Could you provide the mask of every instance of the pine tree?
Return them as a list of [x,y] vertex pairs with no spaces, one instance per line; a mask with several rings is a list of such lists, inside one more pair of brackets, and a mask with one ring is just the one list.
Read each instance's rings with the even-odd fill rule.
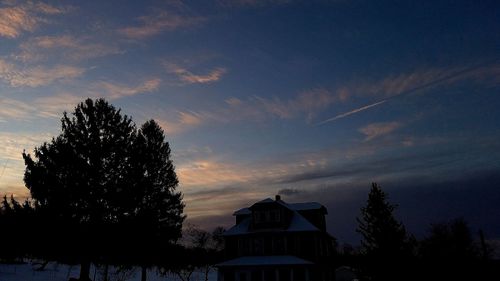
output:
[[[64,112],[61,135],[35,149],[34,160],[29,154],[23,153],[26,166],[25,180],[37,209],[47,215],[57,230],[52,230],[49,237],[69,240],[72,245],[66,245],[58,240],[64,252],[68,248],[75,248],[81,263],[80,280],[89,280],[90,261],[99,257],[117,258],[119,249],[125,254],[125,242],[142,233],[148,233],[147,238],[156,237],[168,232],[165,240],[169,241],[179,236],[183,218],[182,214],[183,208],[182,195],[174,190],[178,183],[170,157],[170,149],[160,128],[153,121],[149,122],[138,132],[132,120],[103,99],[94,100],[88,99],[76,107],[71,117]],[[150,242],[157,242],[161,239],[151,239]],[[142,238],[147,239],[145,235],[134,238]],[[136,227],[134,232],[130,226]]]
[[357,231],[362,234],[363,238],[362,243],[362,247],[365,253],[369,256],[380,258],[385,258],[396,259],[400,257],[410,255],[411,249],[408,236],[402,223],[397,221],[394,217],[393,213],[397,205],[390,204],[387,200],[386,195],[376,183],[372,183],[372,187],[369,194],[366,207],[361,208],[362,217],[357,219],[359,225]]
[[170,157],[171,151],[168,142],[165,141],[165,136],[164,132],[161,128],[153,119],[143,124],[138,132],[137,142],[136,140],[133,160],[136,173],[139,173],[138,177],[140,180],[136,183],[139,185],[136,189],[137,206],[135,214],[135,226],[140,229],[141,242],[136,245],[142,267],[141,280],[146,280],[146,269],[153,261],[154,255],[151,254],[151,250],[155,248],[154,244],[176,241],[181,235],[182,224],[184,219],[183,212],[182,193],[175,191],[178,184],[178,180],[175,172],[175,168]]

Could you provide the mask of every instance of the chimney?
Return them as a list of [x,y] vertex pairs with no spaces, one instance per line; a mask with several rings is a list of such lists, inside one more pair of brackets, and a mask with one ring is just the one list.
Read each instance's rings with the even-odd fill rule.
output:
[[275,201],[281,201],[281,196],[280,195],[276,195],[275,197]]

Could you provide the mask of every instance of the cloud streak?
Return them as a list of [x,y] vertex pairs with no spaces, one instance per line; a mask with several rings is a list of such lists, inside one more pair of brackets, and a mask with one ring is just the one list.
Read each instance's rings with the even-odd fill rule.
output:
[[176,75],[179,80],[185,83],[192,84],[198,83],[200,84],[211,83],[219,81],[222,77],[227,71],[226,68],[218,67],[210,71],[206,74],[195,74],[185,68],[179,66],[175,64],[164,64],[168,72]]
[[46,16],[51,16],[64,13],[68,10],[67,9],[53,6],[40,2],[28,2],[24,4],[9,6],[0,8],[0,36],[8,38],[15,38],[19,36],[24,32],[32,32],[42,23],[46,23],[47,21]]
[[471,80],[482,84],[486,84],[490,83],[494,85],[500,81],[500,67],[495,63],[488,62],[466,67],[434,68],[397,75],[391,75],[381,80],[374,82],[360,82],[354,83],[354,86],[347,86],[337,89],[344,101],[353,97],[366,97],[366,96],[383,98],[383,100],[361,107],[325,120],[316,125],[320,125],[338,120],[363,111],[382,104],[394,98],[411,94],[438,86],[448,86],[460,81]]
[[144,93],[148,93],[156,91],[159,89],[161,82],[160,78],[153,77],[148,79],[136,86],[132,86],[106,81],[98,82],[92,86],[93,90],[91,90],[97,94],[112,100]]
[[192,27],[199,25],[207,19],[197,16],[185,15],[169,10],[163,10],[154,14],[138,17],[139,25],[126,27],[118,30],[119,33],[131,39],[145,39],[168,31],[172,31],[183,28]]
[[5,81],[12,87],[20,87],[24,86],[29,87],[36,87],[49,85],[56,81],[75,78],[80,76],[85,72],[84,68],[66,65],[56,65],[51,67],[39,66],[20,68],[0,58],[0,79]]
[[36,37],[25,42],[20,45],[21,52],[13,55],[14,59],[26,62],[36,62],[51,59],[61,59],[65,60],[78,61],[111,55],[122,54],[125,52],[115,46],[104,44],[100,42],[94,42],[89,38],[84,37],[80,38],[69,35],[64,35],[62,36],[42,36]]
[[[250,201],[263,198],[279,192],[292,196],[298,192],[303,196],[317,192],[326,187],[331,191],[340,186],[352,187],[361,184],[368,186],[370,181],[380,181],[384,182],[395,181],[411,177],[423,177],[427,180],[440,180],[432,177],[440,170],[440,175],[447,174],[456,175],[457,170],[462,170],[463,166],[458,167],[456,163],[461,163],[466,159],[474,159],[483,153],[483,149],[479,148],[473,151],[462,151],[461,146],[448,142],[440,142],[440,152],[436,153],[436,142],[422,142],[415,140],[419,150],[408,151],[401,155],[388,155],[384,152],[384,148],[404,147],[398,139],[374,143],[361,142],[356,146],[345,149],[337,147],[326,150],[293,154],[288,154],[284,157],[274,156],[269,159],[260,159],[256,162],[248,163],[237,162],[225,159],[219,153],[217,157],[208,155],[197,159],[190,160],[185,163],[177,163],[177,169],[185,199],[190,202],[189,215],[195,218],[218,216],[221,212],[229,214],[240,205],[246,204],[240,197]],[[224,202],[216,213],[203,213],[211,208],[203,202]],[[348,155],[358,150],[365,150],[365,154],[349,160]],[[468,166],[485,168],[485,166],[470,162]],[[376,153],[372,155],[365,147],[368,147]],[[495,148],[499,147],[494,141],[490,141]],[[238,198],[233,197],[235,193],[242,195]],[[220,172],[221,176],[218,182]]]
[[378,137],[386,135],[401,127],[403,125],[399,122],[382,122],[380,123],[373,123],[359,129],[359,133],[360,132],[365,135],[365,141],[369,141]]
[[[289,120],[297,118],[304,118],[305,122],[309,122],[318,114],[340,99],[337,95],[323,88],[317,88],[300,92],[290,99],[268,98],[257,96],[253,96],[246,99],[241,99],[234,97],[228,98],[222,103],[208,110],[191,111],[187,110],[177,111],[175,116],[158,116],[157,119],[162,120],[163,125],[170,134],[178,134],[197,127],[207,124],[225,124],[233,122],[247,121],[260,122],[274,118]],[[189,123],[185,120],[193,120]],[[167,120],[176,120],[174,121],[165,121]]]
[[0,97],[0,122],[7,122],[10,120],[25,120],[31,118],[31,113],[35,111],[35,108],[32,106],[20,101],[12,99]]

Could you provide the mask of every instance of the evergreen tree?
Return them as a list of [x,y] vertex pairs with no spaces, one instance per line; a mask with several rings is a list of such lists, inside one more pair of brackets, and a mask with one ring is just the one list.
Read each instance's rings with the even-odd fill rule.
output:
[[183,212],[182,194],[176,191],[178,181],[173,163],[170,158],[171,151],[163,130],[153,119],[143,124],[138,132],[138,136],[135,145],[133,160],[138,179],[135,197],[137,204],[135,211],[135,220],[133,225],[139,230],[140,242],[136,246],[139,262],[142,266],[142,280],[146,281],[146,268],[153,263],[155,255],[151,253],[152,249],[157,248],[159,243],[171,242],[175,241],[181,237],[182,224],[184,219]]
[[387,202],[386,195],[376,183],[372,183],[372,187],[369,194],[366,207],[361,208],[362,217],[357,219],[359,225],[357,231],[362,234],[363,238],[362,243],[362,247],[365,253],[370,256],[383,257],[390,257],[397,258],[410,253],[409,239],[404,226],[394,218],[393,213],[397,206]]
[[376,183],[372,183],[372,187],[369,194],[366,206],[361,209],[362,217],[357,219],[359,224],[357,231],[362,234],[363,238],[362,243],[362,250],[366,258],[363,270],[372,280],[402,280],[402,278],[408,279],[408,275],[412,275],[412,264],[408,260],[412,255],[412,239],[409,238],[403,225],[395,219],[393,213],[396,207],[387,201],[386,195]]
[[[159,126],[152,130],[154,122],[150,121],[138,132],[132,120],[103,99],[94,100],[88,99],[76,107],[71,117],[65,112],[62,121],[62,133],[57,137],[35,149],[34,160],[29,154],[23,153],[26,166],[25,180],[38,211],[46,214],[57,229],[52,231],[50,236],[65,235],[58,238],[69,240],[72,245],[60,245],[78,250],[77,256],[81,262],[80,280],[89,280],[90,262],[100,257],[118,257],[114,250],[126,248],[124,242],[140,233],[154,234],[158,236],[160,232],[169,234],[167,241],[178,236],[176,228],[180,229],[183,219],[182,213],[183,207],[181,194],[173,191],[178,183],[173,166],[169,158],[170,150]],[[130,225],[137,228],[130,233],[123,232],[132,230]],[[139,230],[137,222],[143,220]]]

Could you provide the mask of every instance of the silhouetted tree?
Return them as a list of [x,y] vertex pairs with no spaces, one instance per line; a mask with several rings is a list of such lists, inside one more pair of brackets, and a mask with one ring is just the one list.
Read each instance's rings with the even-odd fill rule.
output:
[[[170,160],[170,150],[162,132],[154,121],[147,122],[139,132],[130,118],[104,100],[87,99],[76,107],[70,118],[65,111],[62,120],[62,133],[49,143],[45,143],[35,149],[34,160],[29,154],[23,153],[26,166],[25,182],[38,209],[52,219],[66,235],[73,238],[71,246],[76,247],[81,264],[80,280],[89,280],[90,262],[99,256],[118,257],[117,253],[110,252],[127,246],[122,243],[135,236],[145,246],[158,239],[144,240],[153,237],[157,238],[162,234],[167,234],[167,240],[177,238],[183,219],[183,207],[181,194],[174,191],[178,183],[173,166]],[[137,253],[137,247],[132,246],[132,252]]]
[[34,227],[30,223],[32,220],[32,209],[27,199],[22,205],[11,195],[9,200],[5,195],[0,206],[0,241],[9,242],[7,243],[2,243],[2,247],[0,249],[0,259],[4,259],[12,262],[24,257],[28,254],[28,250],[30,247],[28,240],[30,227]]
[[361,242],[363,252],[368,259],[368,271],[375,279],[380,278],[388,279],[389,278],[386,274],[390,270],[395,270],[387,267],[390,263],[393,267],[396,262],[401,263],[405,259],[410,257],[412,253],[412,244],[403,224],[395,219],[393,213],[397,205],[390,204],[387,200],[387,197],[378,184],[372,182],[372,187],[369,193],[366,206],[361,208],[361,218],[357,218],[359,225],[357,231],[362,234],[363,238]]
[[466,222],[462,217],[449,222],[432,224],[430,230],[430,235],[421,242],[421,247],[420,252],[423,257],[427,259],[441,260],[445,260],[449,261],[454,260],[469,260],[475,258],[479,258],[478,250],[475,245],[469,228]]
[[201,258],[199,261],[199,265],[202,269],[204,273],[205,281],[208,281],[208,276],[215,263],[221,258],[221,255],[224,245],[222,234],[225,230],[223,227],[220,226],[215,228],[212,232],[209,232],[192,226],[187,232],[190,246],[202,254]]
[[135,225],[139,230],[140,242],[136,245],[138,250],[142,267],[142,281],[146,280],[147,267],[153,263],[151,251],[159,242],[173,242],[181,237],[182,224],[184,219],[183,212],[184,205],[182,202],[182,196],[180,192],[176,192],[178,181],[173,164],[170,158],[171,151],[168,142],[166,142],[164,132],[154,120],[150,120],[142,125],[141,129],[138,132],[138,136],[134,146],[133,161],[133,165],[138,178],[135,197],[137,204],[135,211]]
[[178,262],[172,268],[163,268],[162,270],[164,274],[169,273],[174,274],[178,278],[185,281],[189,281],[196,270],[202,271],[204,275],[204,280],[208,281],[209,274],[215,264],[223,259],[222,254],[224,245],[224,241],[222,235],[225,230],[223,227],[219,226],[215,228],[210,232],[199,228],[193,225],[190,225],[183,230],[183,237],[182,250],[179,256]]
[[478,246],[475,242],[467,222],[462,218],[458,218],[447,222],[432,224],[430,228],[429,235],[421,241],[419,252],[425,266],[424,270],[433,274],[437,279],[462,280],[493,280],[499,276],[499,270],[498,263],[491,260],[481,254]]

